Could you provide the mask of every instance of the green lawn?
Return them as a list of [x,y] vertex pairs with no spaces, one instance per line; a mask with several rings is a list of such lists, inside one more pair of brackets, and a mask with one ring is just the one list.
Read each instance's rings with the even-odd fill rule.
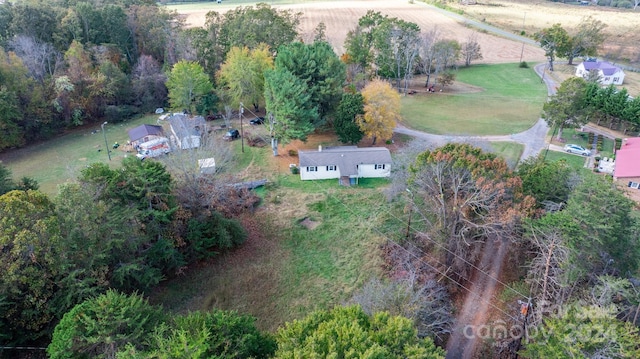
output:
[[571,167],[579,170],[584,168],[586,157],[555,151],[548,151],[545,156],[543,149],[543,155],[546,161],[554,161],[563,160],[567,162]]
[[40,190],[50,195],[55,195],[59,184],[75,180],[82,169],[91,163],[104,162],[113,167],[119,166],[123,158],[127,155],[122,146],[118,149],[111,148],[114,142],[125,144],[128,140],[128,130],[144,123],[155,124],[157,119],[158,115],[147,116],[116,124],[108,124],[104,126],[108,144],[111,151],[111,161],[108,160],[108,156],[105,150],[105,142],[100,123],[71,131],[67,134],[50,140],[0,154],[0,161],[11,170],[14,180],[25,176],[35,178],[40,185]]
[[490,145],[492,149],[492,152],[496,153],[500,157],[504,158],[509,167],[513,169],[517,165],[524,150],[524,145],[518,143],[512,142],[491,142]]
[[[151,295],[151,300],[175,312],[186,312],[190,310],[207,310],[213,308],[236,310],[256,316],[258,327],[264,330],[274,330],[285,322],[305,316],[312,310],[338,305],[349,299],[355,290],[382,268],[378,245],[404,227],[404,220],[390,214],[388,203],[380,190],[388,184],[388,180],[363,181],[362,186],[340,187],[336,180],[312,181],[300,181],[299,175],[283,174],[267,186],[261,194],[263,201],[259,209],[251,215],[249,228],[258,228],[249,241],[236,251],[225,254],[189,272],[185,276],[167,282]],[[317,223],[317,227],[309,229],[301,224],[306,217]],[[271,156],[270,149],[263,149],[262,156]],[[254,153],[256,161],[260,160],[258,153]],[[377,229],[383,222],[384,230]]]
[[[576,144],[588,149],[592,149],[592,144],[588,142],[588,136],[587,132],[581,132],[576,129],[564,129],[562,133],[562,137],[566,143]],[[604,137],[602,150],[598,154],[602,157],[612,157],[614,153],[614,140]]]
[[498,65],[474,65],[468,68],[462,68],[456,72],[456,81],[477,87],[480,91],[461,93],[443,93],[419,94],[402,98],[402,119],[409,127],[431,133],[438,134],[479,135],[497,135],[517,133],[526,130],[539,119],[543,104],[547,96],[547,90],[532,68],[521,69],[515,64],[500,64]]

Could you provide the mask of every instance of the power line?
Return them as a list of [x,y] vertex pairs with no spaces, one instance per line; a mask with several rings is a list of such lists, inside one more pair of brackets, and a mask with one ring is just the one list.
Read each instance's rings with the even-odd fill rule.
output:
[[[376,228],[373,228],[374,231],[391,243],[400,248],[411,256],[428,266],[444,277],[450,280],[458,286],[474,296],[513,320],[517,320],[517,319],[500,308],[496,306],[489,301],[483,298],[477,293],[474,292],[469,288],[463,285],[446,273],[412,253],[385,234]],[[453,255],[466,263],[484,275],[516,293],[524,298],[528,300],[530,298],[514,288],[498,279],[457,254],[452,252],[441,244],[432,239],[427,237],[430,241],[439,246],[440,246]],[[389,210],[379,206],[378,208],[395,219],[404,224],[404,220],[392,214]],[[353,214],[355,214],[352,208],[347,205],[338,199],[338,202]],[[328,192],[322,190],[320,186],[314,183],[325,195],[330,196]],[[426,255],[423,251],[418,248],[417,249],[421,254]],[[443,265],[439,261],[434,259],[438,265]],[[300,150],[297,146],[296,149],[299,153]],[[320,163],[315,163],[315,165],[320,165]],[[409,227],[414,230],[416,229]]]

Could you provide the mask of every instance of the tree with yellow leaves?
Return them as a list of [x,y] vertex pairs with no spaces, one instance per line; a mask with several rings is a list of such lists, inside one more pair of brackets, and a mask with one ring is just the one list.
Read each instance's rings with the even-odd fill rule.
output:
[[357,117],[357,123],[362,132],[368,137],[372,137],[374,146],[378,137],[387,140],[391,138],[397,120],[400,116],[400,95],[389,83],[382,80],[376,79],[368,84],[361,92],[364,98],[364,114]]

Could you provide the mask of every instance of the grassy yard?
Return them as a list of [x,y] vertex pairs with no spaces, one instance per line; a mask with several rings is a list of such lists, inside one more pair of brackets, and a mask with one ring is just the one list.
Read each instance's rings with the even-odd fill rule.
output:
[[[314,181],[301,181],[298,175],[282,174],[267,186],[263,194],[263,202],[256,212],[245,217],[243,221],[250,234],[248,242],[235,251],[225,254],[187,272],[184,277],[169,281],[151,295],[151,300],[175,312],[215,308],[236,310],[254,315],[260,329],[273,330],[287,321],[302,317],[315,309],[326,308],[343,303],[368,279],[380,271],[382,265],[378,247],[392,231],[399,233],[405,221],[398,219],[389,224],[389,217],[394,218],[380,190],[387,184],[387,180],[362,181],[361,186],[347,188],[339,186],[336,180]],[[269,150],[263,149],[263,160],[268,162]],[[376,230],[383,221],[386,234]]]
[[493,152],[504,159],[511,169],[515,167],[519,161],[522,154],[524,150],[524,145],[518,143],[510,142],[491,142],[490,145]]
[[[590,149],[592,148],[592,144],[588,140],[588,132],[581,132],[576,129],[563,129],[562,137],[566,143],[570,143],[577,144],[585,148]],[[602,157],[612,157],[614,152],[614,140],[613,140],[604,136],[602,150],[598,154]]]
[[585,161],[586,161],[586,157],[570,154],[562,152],[552,151],[548,151],[545,156],[544,151],[543,152],[546,161],[556,161],[563,160],[567,162],[572,168],[579,170],[584,169]]
[[113,167],[120,166],[121,161],[127,154],[122,146],[118,149],[111,148],[115,141],[122,145],[128,141],[128,130],[144,123],[155,124],[157,119],[158,115],[147,116],[116,124],[108,124],[104,126],[109,147],[111,151],[111,161],[108,160],[108,156],[105,150],[105,140],[99,124],[76,129],[60,137],[11,151],[0,154],[0,161],[12,171],[14,180],[26,176],[36,179],[40,185],[40,190],[50,195],[56,194],[58,185],[75,179],[82,169],[91,163],[104,162]]
[[468,68],[462,68],[456,72],[456,81],[465,84],[460,91],[428,93],[403,97],[402,102],[402,116],[407,125],[418,130],[436,134],[481,135],[497,135],[517,133],[526,130],[536,122],[540,115],[542,107],[547,95],[547,90],[533,70],[520,68],[515,64],[500,64],[498,65],[475,65]]

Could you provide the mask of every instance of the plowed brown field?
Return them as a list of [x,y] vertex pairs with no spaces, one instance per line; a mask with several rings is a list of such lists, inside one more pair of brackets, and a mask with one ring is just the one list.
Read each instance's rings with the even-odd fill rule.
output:
[[[522,43],[477,31],[427,6],[417,2],[411,5],[408,1],[378,0],[355,0],[353,1],[341,1],[319,2],[283,5],[273,5],[274,8],[291,10],[302,13],[300,32],[303,39],[311,39],[315,28],[321,22],[326,25],[326,34],[328,41],[332,44],[339,55],[344,53],[344,41],[348,31],[356,27],[358,19],[364,15],[369,10],[377,11],[390,17],[395,17],[418,24],[424,32],[437,28],[443,38],[454,39],[460,42],[465,42],[472,33],[477,32],[477,40],[481,47],[483,58],[480,62],[491,63],[518,62],[523,48]],[[225,5],[213,7],[209,4],[203,4],[201,9],[187,8],[177,8],[179,13],[184,14],[190,26],[203,26],[205,21],[205,14],[211,10],[223,12],[236,6],[230,2]],[[545,61],[544,53],[540,48],[525,44],[523,60],[530,62]]]

